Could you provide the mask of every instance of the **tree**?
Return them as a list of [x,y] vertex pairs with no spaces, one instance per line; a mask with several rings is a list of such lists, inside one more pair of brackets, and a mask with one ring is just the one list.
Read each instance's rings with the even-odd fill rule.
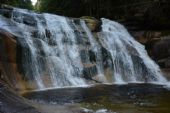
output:
[[32,3],[31,0],[0,0],[0,4],[4,4],[9,5],[16,7],[24,8],[29,9],[33,9]]
[[84,0],[74,0],[76,1],[70,0],[38,0],[38,1],[36,5],[36,9],[41,12],[47,12],[56,14],[61,15],[76,17],[79,17],[79,15],[84,13],[85,6],[84,8],[83,3],[82,1]]

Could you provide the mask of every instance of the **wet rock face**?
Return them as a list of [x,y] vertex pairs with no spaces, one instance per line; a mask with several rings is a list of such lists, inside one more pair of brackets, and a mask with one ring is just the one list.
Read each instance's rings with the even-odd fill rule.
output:
[[[35,18],[33,16],[26,14],[24,14],[16,12],[14,14],[13,12],[13,17],[14,21],[18,22],[19,23],[23,23],[30,26],[36,26],[37,25],[36,22]],[[21,20],[21,18],[22,18],[22,19]]]
[[136,40],[145,45],[145,47],[148,52],[148,53],[152,59],[156,61],[162,69],[163,68],[168,68],[170,67],[169,63],[170,64],[169,60],[170,56],[170,45],[169,47],[170,43],[170,33],[168,29],[166,29],[162,31],[156,30],[158,31],[152,30],[154,31],[148,30],[142,31],[138,30],[140,31],[131,31],[131,33],[134,37]]
[[146,44],[158,41],[158,39],[159,41],[162,35],[162,32],[160,31],[152,31],[150,30],[146,31],[148,30],[144,30],[142,31],[133,31],[131,32],[132,34],[136,39],[138,41],[141,43],[146,45]]
[[153,48],[153,53],[154,57],[158,60],[169,57],[170,55],[170,46],[169,48],[170,44],[170,39],[165,39],[163,40],[162,40],[156,43]]
[[[17,43],[16,39],[13,35],[8,32],[4,30],[0,29],[0,36],[1,44],[5,46],[4,48],[1,48],[2,52],[5,48],[6,54],[7,52],[7,56],[4,55],[4,56],[1,57],[7,57],[6,60],[8,60],[3,62],[7,62],[16,63],[16,47]],[[5,58],[4,59],[5,61]]]
[[162,40],[156,43],[153,48],[153,55],[154,57],[158,62],[161,66],[161,67],[166,68],[170,68],[170,39],[166,39]]
[[0,46],[1,44],[0,49],[0,68],[1,78],[4,79],[9,82],[9,78],[6,76],[4,75],[10,75],[5,73],[9,72],[9,70],[13,70],[13,73],[17,72],[16,69],[16,46],[17,44],[14,36],[11,34],[1,29],[0,30]]
[[0,29],[0,78],[5,81],[11,86],[14,88],[19,89],[24,89],[23,83],[23,79],[22,77],[24,76],[20,73],[19,66],[20,62],[17,58],[19,50],[18,49],[19,45],[20,46],[15,36],[8,32],[2,29]]

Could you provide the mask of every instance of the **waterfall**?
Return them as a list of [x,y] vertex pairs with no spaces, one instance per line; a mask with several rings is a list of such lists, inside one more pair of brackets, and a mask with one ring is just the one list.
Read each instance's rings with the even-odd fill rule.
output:
[[101,31],[95,33],[90,30],[83,19],[76,19],[44,13],[40,14],[26,10],[13,8],[11,18],[0,16],[0,24],[1,28],[11,33],[17,37],[17,41],[20,48],[18,58],[22,62],[18,64],[22,74],[25,81],[34,81],[39,89],[42,89],[48,87],[80,86],[87,84],[86,78],[104,83],[106,83],[109,81],[104,72],[109,68],[111,71],[110,78],[113,83],[145,82],[160,82],[158,83],[166,82],[166,80],[162,75],[158,65],[153,62],[149,57],[146,52],[144,46],[137,42],[127,31],[124,26],[116,22],[106,19],[102,18]]
[[105,76],[104,75],[104,71],[102,63],[102,58],[101,47],[95,39],[93,35],[83,20],[81,20],[81,25],[86,33],[91,45],[91,50],[95,53],[96,59],[96,63],[98,78],[99,76],[98,80],[103,82],[107,82]]
[[125,28],[125,27],[118,23],[107,19],[102,18],[102,32],[99,33],[100,41],[105,48],[110,52],[113,63],[113,67],[114,71],[113,75],[114,77],[114,81],[118,83],[127,82],[158,82],[163,83],[161,82],[166,82],[166,80],[162,75],[158,65],[151,60],[147,54],[147,53],[143,45],[142,45],[136,41],[134,39],[128,32]]
[[[23,26],[23,24],[18,24],[17,26],[22,29],[26,43],[28,46],[30,52],[24,51],[23,52],[25,57],[23,60],[25,73],[27,77],[33,76],[33,79],[35,79],[37,84],[40,89],[45,88],[45,84],[43,79],[50,79],[52,86],[53,87],[74,86],[85,85],[85,84],[84,80],[79,77],[82,75],[82,69],[83,69],[79,53],[79,49],[76,40],[76,35],[71,27],[72,22],[65,17],[54,15],[46,14],[40,15],[33,13],[31,13],[31,17],[32,15],[37,24],[35,29],[37,34],[33,34],[31,33],[29,28]],[[22,16],[17,17],[13,17],[14,20],[19,19],[22,23],[23,19]],[[24,13],[28,14],[28,12],[19,12],[18,10],[14,10],[13,14],[18,13]]]

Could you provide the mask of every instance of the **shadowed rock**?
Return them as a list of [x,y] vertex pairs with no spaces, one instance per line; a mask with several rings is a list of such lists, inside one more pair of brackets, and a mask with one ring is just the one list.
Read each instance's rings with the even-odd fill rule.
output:
[[35,109],[35,108],[30,105],[29,104],[28,100],[25,99],[9,89],[8,87],[3,85],[0,80],[0,112],[3,113],[41,113]]

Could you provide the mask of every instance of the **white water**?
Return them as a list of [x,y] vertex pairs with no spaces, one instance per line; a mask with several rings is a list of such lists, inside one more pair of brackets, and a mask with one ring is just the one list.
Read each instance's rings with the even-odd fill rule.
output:
[[[41,15],[45,21],[46,25],[43,24],[41,19],[37,18],[40,16],[33,13],[34,14],[32,14],[37,22],[37,29],[38,34],[36,37],[32,37],[28,29],[23,29],[22,33],[24,33],[26,37],[25,38],[26,42],[28,45],[31,52],[31,60],[30,65],[28,60],[25,65],[29,66],[33,66],[25,73],[31,74],[33,75],[35,79],[37,84],[40,89],[45,88],[45,84],[43,82],[45,78],[44,76],[48,76],[53,86],[52,87],[74,86],[85,85],[85,84],[84,80],[79,77],[82,75],[82,69],[83,69],[79,53],[79,49],[76,43],[76,37],[74,33],[74,31],[70,26],[71,23],[64,17],[54,15],[46,14]],[[19,27],[23,28],[22,24],[18,24]],[[51,37],[47,36],[47,29],[50,36]],[[64,43],[63,40],[68,40]],[[46,75],[41,75],[43,74],[48,74]],[[23,59],[27,60],[28,58]],[[27,75],[25,76],[29,76],[31,75]],[[23,12],[26,13],[28,12]]]
[[113,75],[115,79],[115,82],[121,83],[122,82],[158,82],[162,83],[166,82],[166,80],[162,75],[158,65],[151,60],[147,54],[147,53],[143,45],[142,45],[136,41],[134,39],[127,31],[124,27],[125,26],[120,25],[119,23],[102,18],[102,31],[103,32],[99,33],[100,41],[105,48],[110,52],[113,61],[113,65],[114,73]]
[[[103,57],[103,52],[102,48],[105,48],[110,59],[109,61],[110,63],[108,67],[112,69],[112,73],[110,79],[115,83],[120,83],[118,84],[133,82],[143,82],[166,83],[167,81],[162,75],[158,65],[153,62],[149,57],[146,52],[144,46],[137,42],[127,31],[123,26],[116,22],[106,19],[102,18],[102,30],[98,34],[98,40],[94,36],[84,21],[80,19],[76,21],[72,19],[60,16],[48,14],[39,14],[25,10],[19,9],[14,9],[13,14],[11,20],[5,18],[0,15],[0,26],[4,29],[10,32],[18,37],[18,42],[20,42],[23,47],[22,54],[22,69],[24,73],[24,79],[32,81],[33,80],[35,81],[39,89],[44,89],[53,87],[58,88],[63,87],[86,86],[87,84],[83,77],[84,65],[83,63],[92,64],[96,66],[97,75],[92,75],[92,79],[97,76],[98,80],[103,83],[108,83],[108,80],[106,78]],[[37,24],[32,26],[24,24],[25,15],[31,18]],[[96,60],[92,62],[88,53],[89,51],[93,52]],[[82,54],[81,56],[82,46],[86,52],[85,55],[89,57],[84,59]],[[13,25],[13,27],[9,27],[7,24]],[[4,26],[5,23],[8,26]],[[88,38],[84,38],[85,35]],[[90,44],[86,44],[88,41]],[[81,40],[80,42],[77,40]],[[84,60],[85,62],[81,61]]]
[[95,39],[92,33],[87,26],[83,20],[81,20],[81,25],[86,33],[88,38],[90,42],[92,51],[95,53],[96,59],[97,60],[96,63],[97,71],[98,75],[96,76],[98,76],[98,80],[102,82],[107,82],[105,76],[104,75],[104,71],[102,63],[102,58],[101,47]]

